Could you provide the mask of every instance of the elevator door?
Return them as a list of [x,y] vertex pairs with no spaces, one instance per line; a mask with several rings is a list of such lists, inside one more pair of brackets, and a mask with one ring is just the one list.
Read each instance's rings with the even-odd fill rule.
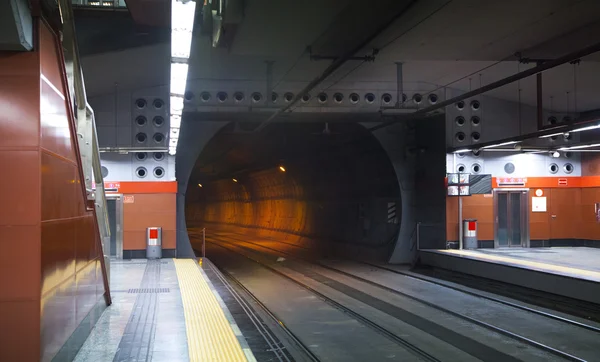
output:
[[528,204],[528,190],[497,190],[494,192],[495,214],[495,248],[512,247],[527,247],[529,239]]

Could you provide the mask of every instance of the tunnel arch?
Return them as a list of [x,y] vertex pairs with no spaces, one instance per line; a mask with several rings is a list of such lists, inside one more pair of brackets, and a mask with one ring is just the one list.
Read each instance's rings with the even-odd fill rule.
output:
[[[179,211],[184,211],[183,225],[191,228],[206,227],[210,230],[227,230],[260,237],[277,239],[328,254],[366,257],[379,260],[389,260],[397,243],[406,216],[402,214],[404,201],[399,181],[397,166],[388,155],[390,149],[383,146],[378,134],[371,134],[364,125],[356,123],[341,123],[326,127],[321,123],[274,123],[259,134],[248,134],[234,124],[222,124],[210,128],[213,134],[209,137],[203,132],[203,144],[188,172],[185,188]],[[398,135],[391,135],[392,143],[398,143]],[[281,165],[285,167],[285,173],[278,169]]]

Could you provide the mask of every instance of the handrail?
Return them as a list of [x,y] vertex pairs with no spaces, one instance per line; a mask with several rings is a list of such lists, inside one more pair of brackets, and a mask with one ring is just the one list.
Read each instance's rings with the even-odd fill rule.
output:
[[[80,62],[71,1],[67,0],[58,0],[63,26],[63,46],[65,50],[65,65],[70,96],[73,92],[71,108],[75,111],[77,121],[76,130],[82,166],[87,199],[94,202],[94,211],[100,236],[103,255],[101,263],[104,270],[105,299],[110,305],[110,232],[102,172],[96,129],[94,112],[87,102],[83,73]],[[95,193],[92,184],[93,179],[96,187]]]

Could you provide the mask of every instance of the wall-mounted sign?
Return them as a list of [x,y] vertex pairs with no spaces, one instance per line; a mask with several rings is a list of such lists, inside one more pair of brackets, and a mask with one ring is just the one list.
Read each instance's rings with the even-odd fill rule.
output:
[[532,197],[532,212],[547,212],[547,198],[545,197]]
[[513,177],[509,178],[497,178],[497,183],[499,187],[510,187],[521,186],[525,186],[527,182],[527,178],[516,178]]
[[448,175],[448,183],[447,196],[471,196],[470,189],[470,174],[466,173],[453,173]]
[[[120,182],[104,182],[104,188],[106,192],[118,192],[120,188]],[[92,182],[92,190],[96,190],[96,186],[95,182]]]
[[125,195],[123,198],[123,203],[131,204],[134,203],[134,195]]
[[543,195],[543,190],[541,189],[536,189],[535,194],[538,197],[542,197]]

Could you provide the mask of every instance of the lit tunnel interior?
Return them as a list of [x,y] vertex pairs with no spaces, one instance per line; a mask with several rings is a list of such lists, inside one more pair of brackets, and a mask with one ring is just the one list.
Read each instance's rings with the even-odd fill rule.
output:
[[319,123],[275,123],[258,133],[249,133],[233,123],[221,129],[205,146],[195,164],[186,190],[185,215],[190,238],[194,244],[193,234],[203,227],[207,229],[207,237],[221,233],[251,239],[275,242],[280,250],[300,249],[320,256],[367,258],[373,260],[386,260],[393,249],[400,227],[400,190],[393,166],[378,140],[362,125],[354,123],[337,123],[329,126]]

